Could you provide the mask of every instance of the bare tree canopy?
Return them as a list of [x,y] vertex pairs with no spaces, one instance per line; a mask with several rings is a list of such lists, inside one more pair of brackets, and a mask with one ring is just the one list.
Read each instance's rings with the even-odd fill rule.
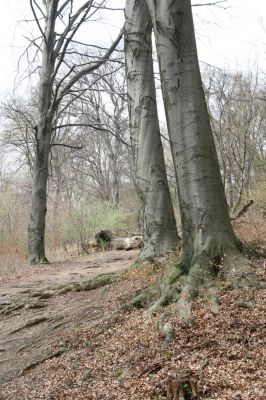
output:
[[[38,121],[35,129],[36,135],[36,157],[33,171],[32,204],[28,234],[28,249],[30,261],[34,263],[46,262],[44,238],[45,232],[45,223],[48,171],[48,163],[54,127],[59,117],[71,103],[80,97],[88,88],[76,88],[75,86],[83,76],[94,73],[108,60],[121,39],[123,32],[123,28],[117,38],[108,49],[99,55],[91,57],[81,53],[75,44],[74,39],[75,35],[82,25],[93,19],[98,11],[105,5],[105,1],[99,1],[90,0],[85,2],[76,9],[78,2],[71,0],[62,1],[56,0],[49,0],[45,2],[30,0],[30,4],[35,21],[39,29],[41,45],[35,40],[30,43],[36,45],[41,54],[40,80],[39,84]],[[101,79],[96,74],[95,82]],[[72,94],[69,98],[65,101],[68,94]]]

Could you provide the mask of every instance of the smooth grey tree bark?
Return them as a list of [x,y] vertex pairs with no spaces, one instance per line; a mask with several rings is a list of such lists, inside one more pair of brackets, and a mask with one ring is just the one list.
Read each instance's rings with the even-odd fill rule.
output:
[[[36,137],[36,152],[32,186],[32,196],[30,218],[28,229],[28,253],[29,261],[33,264],[44,263],[48,262],[45,253],[45,220],[47,201],[48,162],[52,141],[52,134],[56,128],[56,113],[61,102],[79,80],[84,76],[94,71],[102,66],[108,59],[122,38],[123,30],[120,33],[117,38],[100,60],[89,64],[84,67],[84,64],[70,66],[69,71],[65,72],[65,66],[62,68],[66,54],[75,34],[84,21],[88,21],[90,11],[93,7],[100,8],[93,0],[87,0],[73,13],[73,0],[65,0],[63,3],[58,0],[46,0],[46,2],[29,0],[35,21],[40,32],[43,43],[41,54],[42,61],[39,90],[38,115],[38,124],[35,129]],[[58,19],[63,30],[59,35],[55,29],[56,23]],[[43,30],[41,24],[42,19],[46,22]],[[65,24],[60,20],[65,16],[66,20]],[[67,108],[67,104],[63,106],[64,110]],[[94,14],[95,10],[91,13]],[[72,99],[69,104],[74,100]]]
[[150,16],[144,0],[127,1],[125,12],[126,17],[125,30],[125,51],[128,92],[128,99],[130,126],[130,132],[135,168],[135,180],[137,189],[142,206],[143,216],[143,239],[144,245],[140,255],[142,259],[158,255],[168,250],[172,250],[176,248],[178,238],[175,218],[167,179],[158,119],[153,67],[151,35],[152,27]]
[[29,260],[32,264],[48,262],[45,253],[45,222],[47,195],[48,163],[52,130],[52,126],[54,110],[52,104],[52,96],[53,82],[52,75],[54,71],[55,61],[54,45],[55,37],[55,27],[56,15],[59,1],[47,0],[46,5],[46,21],[44,33],[44,40],[42,56],[42,72],[40,78],[40,85],[38,107],[39,120],[36,129],[36,154],[35,163],[33,171],[32,192],[31,210],[28,231],[28,254]]
[[226,204],[221,176],[203,90],[199,68],[192,16],[190,0],[182,0],[157,2],[152,0],[147,0],[151,12],[155,35],[157,53],[159,61],[162,89],[176,177],[178,184],[182,223],[184,268],[188,268],[192,259],[195,255],[205,251],[213,257],[220,253],[220,244],[229,242],[230,246],[235,240]]
[[[171,225],[163,224],[166,220],[162,210],[167,211],[166,193],[164,183],[165,170],[159,132],[154,85],[151,55],[151,21],[154,30],[165,109],[178,190],[182,227],[182,249],[179,261],[173,265],[172,272],[165,282],[162,295],[152,308],[177,300],[180,314],[187,319],[191,316],[190,301],[200,292],[207,297],[213,312],[217,312],[218,306],[215,284],[211,282],[221,268],[231,282],[243,287],[257,284],[257,279],[243,253],[244,247],[234,234],[229,215],[213,137],[201,79],[190,0],[132,0],[128,0],[126,7],[126,17],[125,42],[131,136],[135,162],[137,187],[144,207],[144,241],[147,245],[147,253],[144,248],[143,256],[149,255],[153,250],[160,231],[162,239]],[[149,296],[148,292],[139,295],[130,305],[146,301]]]

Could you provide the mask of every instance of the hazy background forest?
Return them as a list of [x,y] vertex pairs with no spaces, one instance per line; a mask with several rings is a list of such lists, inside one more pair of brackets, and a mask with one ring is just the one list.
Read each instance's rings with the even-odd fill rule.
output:
[[[112,59],[97,72],[99,78],[97,82],[93,81],[95,77],[85,76],[79,83],[79,89],[91,87],[66,109],[61,105],[58,121],[59,127],[54,132],[50,158],[46,236],[48,258],[55,260],[83,253],[82,244],[88,243],[99,229],[109,229],[116,235],[122,235],[140,233],[139,203],[134,184],[134,176],[129,135],[123,49],[121,44]],[[261,236],[260,229],[265,225],[266,205],[265,193],[266,189],[266,127],[265,76],[258,65],[231,70],[202,62],[201,67],[204,86],[228,204],[232,216],[251,200],[255,202],[250,209],[248,220],[237,226],[240,231],[245,228],[250,236],[246,239],[257,241]],[[20,268],[26,263],[26,243],[31,191],[32,172],[36,142],[34,128],[37,123],[37,85],[31,84],[26,96],[18,90],[1,101],[0,109],[1,124],[0,139],[0,251],[2,271]],[[161,127],[169,182],[174,201],[178,226],[179,222],[176,188],[164,116],[161,109]],[[21,65],[27,67],[27,73],[22,73],[23,78],[27,77],[36,82],[38,61],[33,52],[26,49]],[[103,52],[102,47],[94,47],[82,54],[80,46],[77,62],[82,63],[86,57],[97,59]],[[219,11],[230,15],[230,8]],[[157,94],[160,98],[160,87]]]

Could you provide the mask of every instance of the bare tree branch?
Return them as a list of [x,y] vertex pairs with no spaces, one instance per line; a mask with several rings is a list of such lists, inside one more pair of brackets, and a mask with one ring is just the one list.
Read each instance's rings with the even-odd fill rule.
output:
[[125,141],[111,130],[107,128],[102,127],[102,124],[98,124],[80,123],[68,123],[66,124],[58,125],[54,127],[53,126],[53,130],[56,130],[68,127],[88,127],[93,129],[96,131],[103,131],[109,133],[126,146],[129,147],[131,147],[131,145]]
[[124,31],[124,27],[123,27],[120,32],[118,36],[111,46],[108,50],[103,57],[101,61],[97,62],[92,66],[85,68],[77,73],[66,85],[61,91],[61,93],[59,93],[59,99],[61,99],[71,88],[77,81],[85,75],[89,74],[97,69],[107,61],[114,50],[119,43],[122,38]]
[[59,16],[67,5],[72,1],[70,0],[66,0],[59,9],[57,13],[57,16]]
[[79,150],[83,149],[83,146],[77,146],[61,143],[51,143],[50,147],[55,146],[59,146],[66,147],[72,149]]
[[[216,1],[207,3],[203,3],[193,4],[192,7],[196,7],[209,6],[219,6],[219,4],[227,2],[229,0],[220,0]],[[226,7],[221,7],[224,8]]]
[[83,11],[87,9],[86,13],[88,13],[93,1],[94,0],[90,0],[86,2],[76,11],[76,12],[73,16],[69,18],[69,22],[64,31],[61,35],[60,33],[60,37],[54,50],[54,51],[57,57],[63,45],[68,33],[71,31],[75,22]]
[[[47,40],[45,36],[45,34],[41,26],[35,10],[34,8],[33,1],[34,0],[30,0],[30,5],[32,12],[34,16],[34,18],[41,34],[45,41],[45,42],[47,46]],[[35,4],[35,1],[34,2]]]

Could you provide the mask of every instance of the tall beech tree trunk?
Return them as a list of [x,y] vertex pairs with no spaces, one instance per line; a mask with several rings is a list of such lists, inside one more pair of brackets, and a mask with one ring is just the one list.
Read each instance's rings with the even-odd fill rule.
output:
[[[231,224],[227,206],[214,142],[201,80],[190,0],[146,0],[152,21],[160,70],[163,97],[179,195],[182,226],[182,249],[180,261],[174,268],[160,302],[162,304],[177,296],[181,311],[187,318],[190,314],[189,302],[198,292],[201,287],[215,309],[217,305],[210,281],[214,274],[216,268],[223,264],[224,268],[232,278],[243,285],[248,285],[253,278],[248,263],[241,254],[241,246],[234,234]],[[147,67],[147,59],[142,66],[148,38],[144,33],[150,30],[149,21],[145,8],[140,2],[130,1],[133,11],[141,9],[135,23],[134,12],[128,16],[132,22],[127,25],[139,33],[131,37],[127,36],[127,60],[130,108],[133,139],[140,136],[143,141],[138,141],[134,151],[137,152],[137,172],[143,181],[149,170],[146,157],[147,153],[149,162],[157,162],[158,157],[153,158],[155,147],[154,139],[150,139],[156,130],[154,114],[148,114],[149,107],[155,107],[155,98],[147,92],[149,80],[144,79],[144,72]],[[152,188],[153,181],[150,181],[149,190],[142,190],[145,194],[158,189]],[[139,108],[134,107],[133,100],[138,98]],[[183,288],[180,294],[180,281]],[[141,132],[146,134],[141,137]],[[150,137],[148,132],[152,132]]]
[[183,266],[186,270],[191,264],[192,259],[203,252],[213,257],[220,254],[221,246],[233,246],[236,241],[231,224],[228,211],[215,147],[201,80],[193,24],[190,0],[166,0],[162,2],[147,0],[152,15],[162,86],[163,96],[174,164],[179,193],[180,207],[182,222],[183,244]]
[[45,223],[47,196],[48,164],[52,130],[52,121],[54,113],[52,109],[52,89],[53,81],[51,77],[54,71],[55,59],[53,50],[54,48],[56,14],[58,5],[58,1],[54,0],[47,0],[46,4],[47,14],[44,35],[44,40],[42,56],[42,67],[40,79],[40,85],[38,111],[39,115],[38,125],[36,128],[36,155],[33,173],[31,210],[28,231],[28,254],[31,264],[44,263],[48,262],[45,253]]
[[125,13],[126,17],[125,32],[126,66],[130,123],[130,131],[135,167],[136,184],[143,211],[143,231],[144,245],[140,257],[144,259],[148,257],[158,255],[168,250],[175,249],[178,237],[175,218],[167,180],[157,112],[156,97],[153,68],[151,34],[152,26],[148,10],[144,0],[127,1]]

